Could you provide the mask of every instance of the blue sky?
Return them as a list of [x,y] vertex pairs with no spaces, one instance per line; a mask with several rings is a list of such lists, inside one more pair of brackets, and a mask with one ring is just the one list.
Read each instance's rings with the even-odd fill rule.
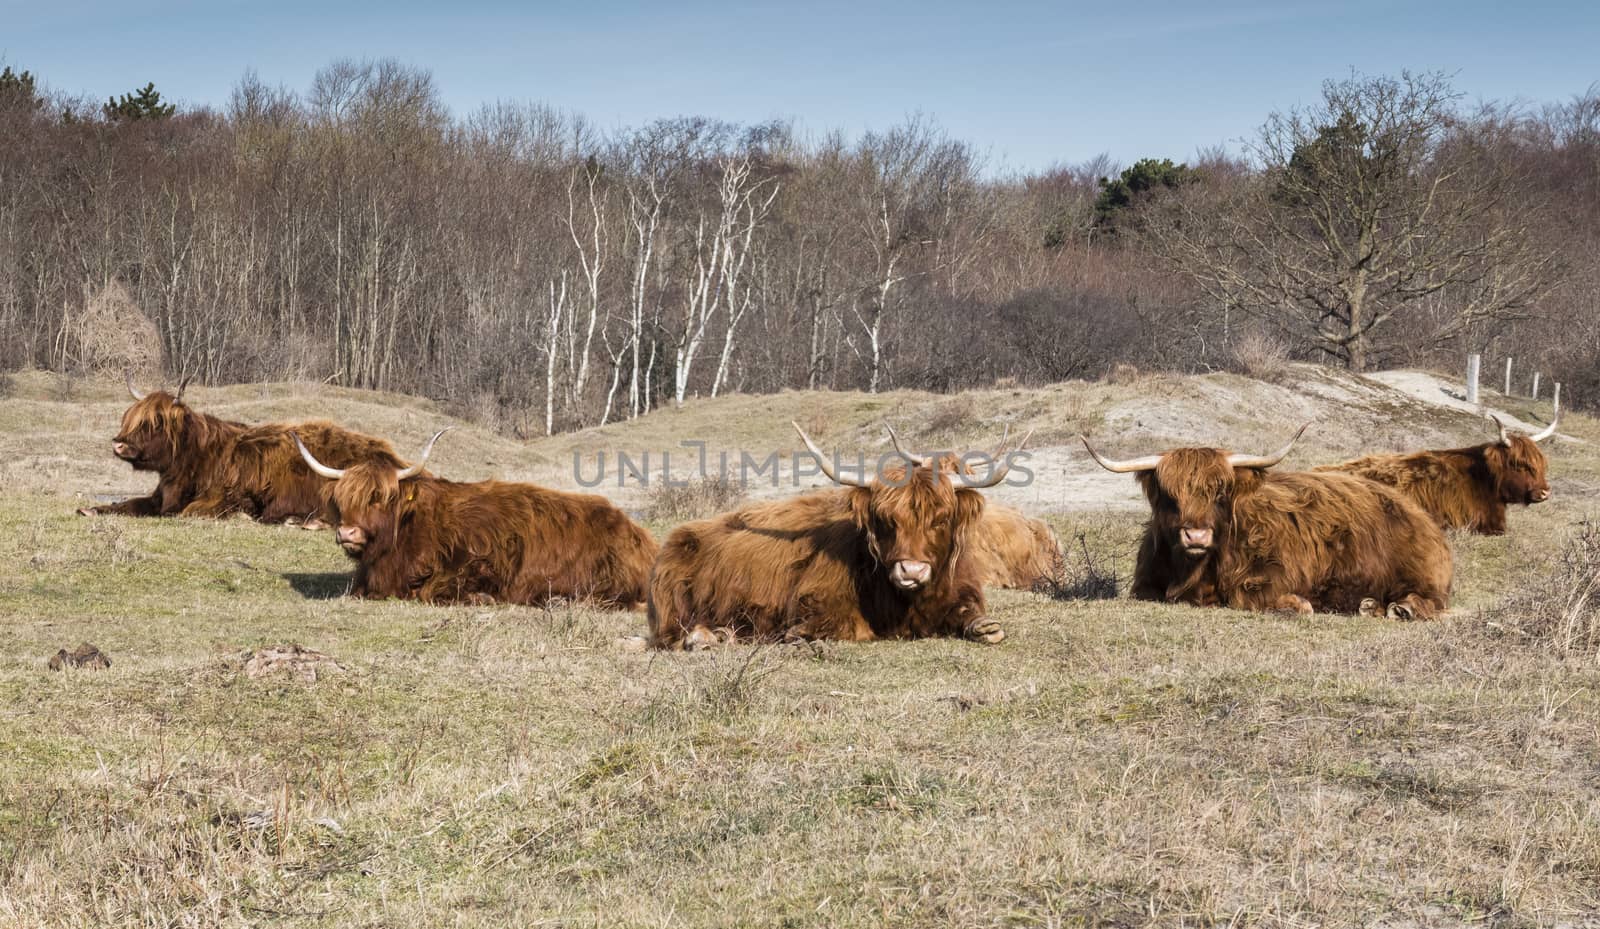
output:
[[1145,155],[1189,159],[1200,147],[1232,143],[1258,126],[1269,112],[1313,101],[1322,79],[1361,72],[1445,69],[1468,98],[1566,101],[1600,79],[1600,4],[1548,2],[1304,2],[1144,3],[922,2],[568,3],[337,3],[194,0],[3,2],[0,61],[31,70],[52,88],[104,98],[153,80],[167,98],[193,104],[222,103],[247,67],[269,82],[304,90],[317,69],[337,57],[394,57],[432,70],[445,101],[460,114],[497,99],[536,100],[584,113],[606,129],[692,113],[739,121],[792,118],[806,131],[879,129],[920,111],[988,154],[991,170],[1036,169],[1108,153],[1123,163]]

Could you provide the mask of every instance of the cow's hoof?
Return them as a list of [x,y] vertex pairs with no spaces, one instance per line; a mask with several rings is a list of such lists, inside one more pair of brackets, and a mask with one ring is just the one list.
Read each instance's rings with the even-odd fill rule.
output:
[[1401,602],[1395,602],[1388,605],[1386,615],[1389,620],[1408,622],[1416,619],[1416,613],[1411,605]]
[[99,515],[98,509],[94,507],[83,507],[76,510],[77,515],[86,517]]
[[683,650],[688,651],[694,651],[707,650],[721,643],[718,637],[711,629],[703,625],[695,627],[683,640]]
[[1300,615],[1310,615],[1314,613],[1314,608],[1310,601],[1298,595],[1286,594],[1279,598],[1276,609],[1289,613]]
[[965,637],[970,640],[987,644],[995,644],[1001,642],[1005,637],[1005,633],[998,621],[988,617],[981,617],[968,624],[965,630]]
[[467,595],[465,602],[470,605],[477,606],[489,606],[497,603],[496,599],[491,595],[481,592],[475,592]]
[[634,635],[618,637],[614,643],[620,651],[628,653],[642,653],[648,651],[650,646],[648,639],[643,636]]
[[299,528],[306,530],[318,531],[332,528],[331,524],[325,522],[319,518],[314,517],[304,521],[299,524]]
[[1374,598],[1369,597],[1363,599],[1360,604],[1358,610],[1358,615],[1367,618],[1383,618],[1384,614],[1380,607],[1379,601]]

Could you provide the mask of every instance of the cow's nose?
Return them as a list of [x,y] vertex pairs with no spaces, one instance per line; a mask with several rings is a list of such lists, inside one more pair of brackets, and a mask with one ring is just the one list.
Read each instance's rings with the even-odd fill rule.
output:
[[1532,495],[1533,502],[1545,502],[1550,496],[1550,492],[1548,488],[1535,490]]
[[362,532],[359,527],[347,526],[340,526],[337,532],[337,538],[340,544],[359,544],[362,540]]
[[115,455],[120,456],[125,456],[129,451],[129,447],[126,442],[116,441],[113,444],[113,450]]
[[1184,546],[1202,548],[1209,547],[1212,542],[1213,533],[1211,528],[1196,528],[1184,527],[1181,531],[1181,536]]
[[892,578],[899,586],[908,589],[918,587],[926,583],[931,576],[931,564],[919,561],[902,560],[895,563],[891,572]]

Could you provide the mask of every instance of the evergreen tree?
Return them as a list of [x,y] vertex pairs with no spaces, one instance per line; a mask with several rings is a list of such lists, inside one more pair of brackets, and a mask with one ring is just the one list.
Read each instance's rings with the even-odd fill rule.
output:
[[151,82],[134,93],[110,98],[103,108],[106,118],[116,122],[135,120],[160,120],[172,116],[176,109],[175,105],[162,103],[160,94]]

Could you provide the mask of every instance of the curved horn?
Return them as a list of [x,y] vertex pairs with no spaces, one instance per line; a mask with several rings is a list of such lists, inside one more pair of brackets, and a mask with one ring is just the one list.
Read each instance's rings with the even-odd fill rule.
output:
[[125,368],[125,383],[130,394],[135,401],[140,401],[145,399],[146,394],[137,390],[134,385],[132,368]]
[[1511,438],[1504,423],[1494,414],[1491,413],[1486,416],[1497,425],[1499,432],[1499,444],[1503,446],[1509,446],[1511,443]]
[[181,400],[187,387],[193,378],[193,375],[183,377],[180,382],[174,398],[175,402]]
[[316,459],[303,443],[297,433],[290,432],[302,458],[311,470],[324,478],[336,480],[340,478],[345,474],[345,470],[326,466]]
[[1123,460],[1109,459],[1101,456],[1090,443],[1086,436],[1079,435],[1080,440],[1093,459],[1104,469],[1114,473],[1129,473],[1153,470],[1159,465],[1162,455],[1150,455],[1135,459]]
[[1274,466],[1286,456],[1311,423],[1307,421],[1285,445],[1273,454],[1265,456],[1254,456],[1238,454],[1233,454],[1228,457],[1228,464],[1232,467],[1266,468]]
[[976,489],[983,489],[996,486],[1006,478],[1011,468],[1010,453],[1018,452],[1022,450],[1033,433],[1033,429],[1029,431],[1018,444],[1016,448],[1007,453],[1005,446],[1005,440],[1009,433],[1009,425],[1002,437],[1000,448],[995,457],[1000,460],[1000,464],[992,470],[988,476],[980,481],[968,481],[964,474],[961,479],[962,487]]
[[1536,443],[1549,438],[1554,435],[1559,422],[1560,410],[1559,405],[1554,408],[1552,421],[1546,429],[1530,436],[1530,439]]
[[445,427],[434,434],[423,448],[417,461],[412,465],[397,472],[396,481],[403,480],[416,476],[422,471],[435,444],[442,435],[454,427]]
[[914,466],[922,466],[930,464],[932,458],[916,455],[903,449],[892,427],[885,421],[884,425],[894,446],[896,453]]
[[833,466],[830,457],[824,454],[797,423],[792,421],[791,423],[810,452],[817,460],[824,474],[836,483],[847,486],[856,486],[863,487],[868,486],[868,481],[841,476]]

